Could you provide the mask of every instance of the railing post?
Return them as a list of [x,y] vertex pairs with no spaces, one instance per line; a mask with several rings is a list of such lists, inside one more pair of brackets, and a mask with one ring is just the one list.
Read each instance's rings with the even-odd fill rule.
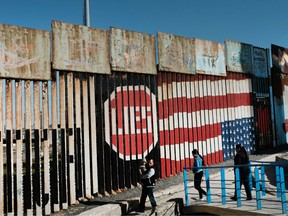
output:
[[185,168],[184,167],[183,175],[184,187],[185,197],[185,201],[186,205],[189,205],[188,192],[187,176],[187,172]]
[[263,166],[261,166],[261,175],[262,189],[262,196],[265,196],[266,194],[266,189],[265,174],[265,167]]
[[206,182],[207,196],[207,202],[209,205],[212,201],[211,198],[210,183],[209,170],[207,169],[205,169],[205,176]]
[[249,162],[249,167],[250,171],[249,176],[249,183],[250,189],[252,192],[253,188],[253,180],[252,173],[251,162]]
[[278,164],[276,167],[275,165],[276,180],[277,193],[277,197],[280,198],[281,196],[281,191],[280,176],[280,170]]
[[260,189],[259,174],[259,170],[256,166],[254,170],[255,175],[256,189],[256,198],[257,210],[261,210],[262,208],[262,203],[260,193]]
[[284,171],[283,167],[281,167],[280,170],[280,174],[281,190],[281,197],[282,209],[282,213],[285,214],[287,213],[286,198],[285,182]]
[[225,176],[225,172],[224,168],[221,168],[221,181],[222,197],[222,205],[225,205],[226,203],[226,191]]
[[236,179],[235,177],[236,185],[236,193],[237,203],[237,207],[241,207],[241,193],[240,188],[241,190],[240,185],[240,175],[238,166],[235,170],[235,175]]

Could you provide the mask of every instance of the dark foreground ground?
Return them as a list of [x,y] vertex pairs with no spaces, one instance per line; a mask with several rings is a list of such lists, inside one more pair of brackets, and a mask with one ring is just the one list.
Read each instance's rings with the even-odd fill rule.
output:
[[[68,210],[62,210],[59,212],[50,214],[54,216],[59,216],[76,215],[91,209],[100,205],[122,201],[127,201],[132,199],[136,197],[141,197],[141,187],[137,187],[135,188],[126,190],[118,194],[100,197],[95,197],[94,199],[83,202],[73,206],[69,206]],[[183,175],[182,174],[167,178],[165,180],[161,179],[157,181],[155,191],[160,191],[183,183]],[[259,151],[257,154],[250,155],[250,160],[259,160],[272,154],[279,153],[283,151],[288,151],[288,145],[281,145],[279,146]],[[233,165],[233,160],[229,160],[218,164],[223,166],[228,165]],[[212,169],[210,173],[211,174],[215,173],[220,171],[216,169]]]

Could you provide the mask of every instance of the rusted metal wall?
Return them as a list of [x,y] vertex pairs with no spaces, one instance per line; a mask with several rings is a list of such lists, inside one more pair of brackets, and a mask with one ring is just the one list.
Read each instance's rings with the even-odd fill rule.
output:
[[182,73],[192,74],[196,74],[195,53],[195,39],[191,38],[187,38],[165,33],[159,32],[157,33],[158,39],[158,44],[159,66],[159,70],[162,71]]
[[50,32],[42,30],[21,27],[2,24],[0,24],[0,77],[5,78],[33,79],[40,80],[46,80],[51,79],[51,72],[50,74],[51,66],[50,55],[51,51],[50,40]]
[[155,36],[147,34],[125,30],[113,27],[110,27],[110,39],[111,61],[111,66],[112,70],[116,71],[129,72],[149,74],[157,74],[156,59],[156,43]]
[[256,47],[253,47],[253,58],[254,74],[252,78],[253,96],[254,103],[253,104],[255,116],[255,143],[256,151],[265,149],[273,146],[273,140],[274,130],[272,121],[273,115],[274,106],[270,99],[269,80],[269,66],[268,68],[269,50],[261,48]]
[[[157,178],[164,178],[182,173],[184,166],[193,166],[192,150],[197,147],[209,166],[233,157],[235,144],[242,143],[250,154],[255,145],[254,128],[254,115],[252,93],[252,79],[250,73],[218,71],[217,76],[211,75],[209,70],[206,74],[184,73],[156,70],[155,55],[155,40],[153,36],[112,28],[114,32],[110,40],[121,50],[113,48],[111,55],[115,57],[112,61],[112,73],[105,71],[75,71],[82,70],[82,66],[74,65],[74,71],[69,71],[70,67],[60,67],[62,62],[51,71],[51,80],[47,81],[30,79],[0,79],[0,124],[0,155],[0,214],[50,214],[67,208],[84,198],[91,199],[94,195],[120,192],[139,185],[140,179],[138,168],[140,160],[151,158],[155,160]],[[204,47],[224,50],[222,46],[215,48],[215,43],[206,43],[201,47],[199,56],[214,57],[216,53],[202,53]],[[63,27],[63,34],[67,40],[67,26],[60,26],[56,33]],[[187,42],[185,49],[192,51],[192,44]],[[81,53],[86,47],[77,46]],[[84,64],[89,64],[89,60],[85,59]],[[55,53],[54,57],[64,57]],[[78,32],[70,29],[74,35]],[[148,65],[142,63],[149,60]],[[85,32],[91,29],[81,29]],[[55,42],[60,43],[59,37]],[[87,32],[82,33],[87,36]]]
[[53,69],[71,71],[96,73],[107,74],[111,73],[109,56],[110,58],[109,39],[109,32],[105,30],[102,30],[94,28],[90,28],[86,26],[75,25],[68,23],[53,21],[52,24],[52,42],[53,50],[52,55]]

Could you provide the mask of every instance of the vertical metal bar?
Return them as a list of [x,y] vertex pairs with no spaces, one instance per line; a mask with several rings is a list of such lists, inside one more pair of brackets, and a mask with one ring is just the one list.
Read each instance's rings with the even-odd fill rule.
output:
[[192,110],[193,110],[192,105],[192,100],[191,88],[192,86],[190,80],[191,75],[186,75],[185,78],[186,89],[187,101],[187,123],[188,143],[187,142],[188,148],[188,152],[187,152],[189,163],[190,164],[186,165],[190,167],[193,166],[193,158],[192,154],[193,146],[193,127]]
[[3,103],[3,90],[4,80],[2,79],[0,79],[0,157],[1,155],[0,160],[0,215],[4,215],[4,153],[3,144],[4,126],[4,122],[3,115],[5,107],[3,109],[4,104]]
[[216,96],[215,81],[214,76],[209,76],[209,82],[210,80],[208,87],[208,92],[209,98],[208,96],[209,112],[210,134],[211,144],[212,160],[212,164],[218,163],[219,162],[219,158],[218,139],[218,129],[217,124],[218,126],[217,115],[217,110],[219,109],[218,105],[216,101]]
[[204,120],[202,124],[203,129],[204,139],[206,143],[207,155],[207,162],[206,160],[207,165],[211,165],[212,163],[212,154],[211,147],[212,143],[210,137],[211,139],[210,133],[211,135],[210,120],[209,103],[209,99],[208,99],[210,95],[209,94],[208,88],[210,85],[210,81],[207,75],[206,76],[202,76],[203,93],[202,97],[203,103],[203,108],[202,106],[204,116],[203,117]]
[[166,178],[166,168],[165,149],[164,130],[164,106],[163,85],[164,81],[163,78],[163,74],[165,73],[161,72],[163,73],[159,73],[157,77],[158,78],[157,82],[158,86],[158,112],[159,136],[160,154],[161,162],[160,160],[161,168],[161,178],[164,179]]
[[91,193],[91,180],[90,153],[90,146],[89,129],[90,131],[89,124],[89,107],[88,96],[89,98],[88,89],[88,84],[87,75],[83,80],[82,82],[83,86],[83,113],[84,139],[84,156],[85,184],[85,195],[87,198],[91,198],[92,194]]
[[154,153],[154,157],[155,161],[158,161],[158,164],[156,165],[156,169],[159,170],[156,174],[156,178],[159,178],[159,173],[161,164],[160,163],[160,154],[158,140],[159,133],[158,126],[157,106],[158,99],[157,96],[157,80],[156,82],[157,76],[153,75],[151,75],[150,78],[150,83],[151,97],[151,110],[152,124],[152,128],[151,128],[153,132],[152,138]]
[[65,73],[60,73],[62,74],[59,74],[59,91],[60,96],[59,100],[60,106],[60,120],[61,140],[61,151],[60,156],[61,160],[61,164],[59,167],[60,174],[59,177],[60,184],[61,186],[59,187],[60,191],[60,201],[62,205],[62,209],[68,209],[67,184],[67,152],[66,131],[66,100],[65,77]]
[[185,75],[183,75],[181,76],[182,92],[182,100],[183,106],[182,113],[183,111],[182,118],[183,123],[184,141],[184,166],[188,167],[190,166],[189,159],[189,154],[190,150],[189,146],[188,123],[188,111],[187,113],[188,108],[188,104],[186,86],[186,80]]
[[36,210],[36,215],[42,215],[41,202],[41,163],[40,155],[41,149],[40,142],[40,133],[39,135],[40,129],[40,123],[41,119],[40,114],[40,82],[36,80],[33,87],[34,91],[34,97],[32,100],[34,99],[34,128],[33,127],[34,135],[34,165],[33,186],[33,191],[34,203]]
[[284,170],[283,167],[280,167],[280,174],[281,190],[281,197],[282,209],[282,213],[285,214],[287,213],[286,195],[285,182]]
[[13,154],[14,150],[13,145],[13,118],[12,87],[12,80],[6,80],[6,167],[7,173],[6,171],[6,176],[7,184],[6,182],[7,200],[7,211],[8,215],[10,214],[14,214],[14,204],[13,206],[14,200],[14,195],[13,184],[14,186],[13,179],[14,174],[13,171]]
[[89,0],[84,0],[84,25],[90,27],[90,11]]
[[265,167],[263,166],[261,166],[261,176],[262,190],[262,196],[265,196],[266,194],[266,188],[265,173]]
[[[104,145],[101,146],[100,155],[100,161],[103,157],[103,173],[105,177],[105,182],[103,182],[105,185],[104,189],[109,192],[110,192],[119,188],[118,161],[117,152],[114,151],[113,143],[117,146],[117,133],[116,129],[118,128],[116,122],[117,103],[116,102],[116,90],[115,77],[118,75],[114,72],[113,77],[113,80],[111,76],[101,76],[100,82],[98,86],[100,88],[99,92],[103,95],[107,95],[107,103],[105,97],[100,97],[100,114],[99,119],[103,122],[102,124],[105,128],[105,133],[103,129],[103,133],[107,136],[106,140],[108,140],[111,144],[110,146]],[[104,143],[105,139],[101,139],[101,143]],[[114,95],[110,93],[114,91]],[[104,113],[108,116],[104,116],[103,114]],[[114,98],[114,103],[112,102]]]
[[[174,176],[176,173],[176,160],[175,153],[176,153],[175,149],[176,145],[175,140],[175,133],[174,120],[173,115],[174,117],[173,104],[174,104],[173,91],[172,82],[171,73],[168,73],[167,76],[167,101],[168,103],[166,109],[168,109],[168,115],[169,116],[165,117],[169,119],[169,138],[171,157],[171,168],[170,173]],[[180,172],[180,168],[179,167],[178,173]]]
[[250,169],[249,178],[249,185],[251,192],[253,189],[253,184],[252,180],[253,182],[252,171],[251,162],[249,162],[249,171]]
[[184,162],[185,157],[184,142],[184,132],[183,115],[183,109],[182,92],[182,87],[181,82],[182,84],[181,74],[176,74],[177,84],[177,95],[178,113],[177,111],[179,125],[178,125],[180,133],[179,141],[180,144],[179,148],[180,156],[180,171],[182,172],[183,169],[185,165]]
[[[125,128],[125,115],[126,115],[124,110],[125,106],[125,102],[124,98],[125,92],[125,88],[123,85],[123,74],[121,74],[121,76],[117,77],[120,79],[116,82],[118,83],[117,88],[117,92],[119,92],[119,96],[117,100],[118,102],[118,128],[122,128],[122,134],[118,129],[118,137],[119,145],[120,149],[119,150],[118,148],[119,154],[122,154],[122,161],[121,158],[118,160],[119,168],[119,176],[121,180],[119,186],[124,189],[127,185],[126,181],[128,177],[126,176],[127,172],[127,169],[126,164],[127,164],[126,157],[126,152],[125,139],[125,135],[127,131],[127,128]],[[145,149],[147,146],[147,137],[143,130],[142,124],[143,124],[142,120],[142,116],[146,115],[145,110],[141,109],[143,108],[141,103],[145,104],[145,100],[144,97],[143,99],[141,94],[140,93],[141,102],[139,108],[141,115],[140,120],[139,118],[140,122],[138,122],[142,125],[140,126],[141,130],[143,147]],[[140,85],[141,87],[142,88],[144,86]],[[140,89],[139,89],[140,91],[144,89]],[[120,150],[121,149],[122,149],[122,153]],[[141,77],[142,81],[143,77]]]
[[51,200],[52,208],[54,212],[58,212],[60,210],[59,199],[59,183],[58,179],[59,175],[58,174],[59,170],[58,153],[58,111],[57,107],[58,107],[57,86],[57,82],[56,75],[55,73],[52,81],[51,90],[52,95],[51,95],[52,121],[52,140],[51,138],[52,144],[52,163],[50,177],[51,175],[51,188],[53,188],[53,190],[51,190]]
[[97,158],[98,160],[97,153],[97,143],[96,114],[96,102],[95,93],[96,95],[95,86],[95,76],[91,76],[93,75],[89,76],[90,90],[90,111],[91,131],[91,152],[92,158],[91,156],[92,164],[92,193],[94,194],[98,192],[98,167]]
[[69,180],[69,201],[70,205],[72,205],[76,204],[76,195],[75,168],[75,156],[74,141],[75,143],[73,131],[74,127],[74,107],[73,84],[73,73],[68,71],[67,76],[67,114],[68,120],[67,118],[68,124],[68,135],[67,133],[68,139],[68,160]]
[[276,181],[277,195],[278,198],[282,197],[281,196],[281,191],[280,176],[280,170],[279,166],[275,166]]
[[185,201],[187,207],[189,205],[188,190],[187,177],[187,173],[186,169],[184,169],[183,174],[184,187],[185,195]]
[[44,162],[43,164],[44,168],[43,183],[43,196],[42,201],[43,199],[43,205],[45,210],[45,214],[47,215],[51,214],[50,185],[50,178],[49,171],[51,167],[50,166],[50,159],[49,138],[49,119],[50,115],[49,114],[48,101],[48,97],[52,95],[48,95],[48,82],[43,82],[42,91],[42,122],[43,120],[42,132],[43,158]]
[[76,139],[75,145],[76,175],[76,197],[81,199],[83,196],[83,185],[84,181],[83,174],[84,171],[83,166],[83,162],[82,141],[82,132],[81,111],[81,85],[80,80],[81,78],[77,76],[76,78],[75,76],[75,110],[76,130]]
[[23,205],[23,170],[22,172],[23,166],[22,168],[23,161],[22,134],[22,126],[23,128],[22,121],[22,81],[18,80],[16,82],[16,104],[13,105],[17,107],[16,110],[16,180],[17,200],[17,215],[19,215],[24,214]]
[[[220,80],[219,87],[219,94],[221,95],[220,104],[221,109],[220,114],[220,121],[223,125],[223,128],[222,126],[221,131],[224,127],[226,128],[228,124],[228,111],[227,107],[228,103],[227,99],[228,99],[227,95],[226,86],[226,77]],[[228,148],[227,142],[228,144],[229,135],[223,131],[224,132],[221,132],[222,138],[221,143],[222,141],[222,145],[218,148],[222,150],[222,154],[220,154],[220,162],[227,160],[230,156],[230,154],[228,158],[228,152],[227,148]],[[226,130],[227,132],[227,129]]]
[[[122,105],[123,123],[123,128],[124,134],[122,139],[123,139],[123,150],[124,158],[123,156],[124,161],[125,177],[125,187],[127,188],[131,188],[131,155],[130,140],[129,119],[129,97],[130,87],[127,81],[126,77],[121,76],[121,80],[122,92],[123,92],[122,97],[122,101],[123,107]],[[148,134],[148,119],[145,120],[147,120],[146,125],[146,135]],[[148,136],[146,136],[146,143],[148,142]],[[146,101],[146,96],[145,98],[145,103]]]
[[[173,112],[174,130],[175,137],[174,140],[174,147],[173,149],[175,153],[173,154],[175,154],[174,158],[176,162],[176,173],[179,174],[181,169],[181,156],[180,158],[181,151],[180,147],[181,143],[180,138],[180,130],[178,112],[179,114],[179,108],[177,99],[178,97],[178,93],[177,89],[178,89],[177,79],[177,75],[178,74],[174,73],[172,75],[172,94],[173,100],[172,98],[173,106]],[[165,92],[165,90],[163,87],[163,92]],[[166,105],[167,104],[164,104],[164,108]]]
[[213,103],[215,105],[213,106],[215,111],[213,111],[213,121],[216,126],[216,128],[215,135],[216,133],[217,137],[215,137],[215,150],[216,154],[215,163],[217,164],[222,161],[223,161],[222,140],[222,132],[221,125],[222,125],[224,121],[221,120],[221,111],[223,108],[221,105],[221,98],[223,97],[222,92],[221,79],[218,77],[216,77],[212,76],[212,80],[214,84],[214,91],[212,87],[212,97],[216,97],[215,98]]
[[205,176],[206,182],[207,198],[207,202],[209,205],[212,201],[211,192],[210,182],[209,169],[205,169]]
[[241,207],[241,194],[240,179],[240,175],[238,166],[235,170],[235,174],[236,188],[236,193],[237,203],[237,207]]
[[256,200],[257,210],[261,210],[262,208],[262,202],[260,194],[260,183],[259,174],[259,170],[256,166],[254,170],[254,171],[256,186]]
[[[192,151],[194,148],[198,149],[197,145],[198,141],[198,137],[199,138],[197,134],[198,130],[197,125],[198,114],[199,112],[196,98],[195,87],[196,80],[194,75],[192,75],[190,76],[191,94],[191,104],[192,122],[192,127],[193,137],[192,142],[193,146],[192,147]],[[193,164],[193,160],[192,158],[192,162]],[[192,154],[192,152],[189,153]]]
[[140,178],[140,173],[138,172],[137,149],[136,137],[135,122],[135,100],[133,77],[134,75],[128,72],[127,77],[128,75],[127,80],[128,81],[127,88],[129,85],[128,102],[128,122],[129,126],[127,130],[128,130],[130,135],[129,139],[130,143],[130,149],[132,153],[133,151],[133,155],[131,159],[131,178],[133,186],[137,186],[137,179]]
[[221,184],[222,200],[222,205],[225,205],[226,203],[226,195],[227,197],[226,192],[226,187],[225,176],[225,172],[224,168],[221,168]]
[[204,152],[202,144],[203,140],[202,141],[201,124],[202,115],[201,113],[202,105],[201,107],[200,89],[201,87],[199,79],[199,75],[196,75],[194,81],[195,99],[196,115],[196,119],[197,137],[197,144],[196,148],[198,149],[199,153],[203,155],[205,160],[207,161],[207,158],[205,154],[204,156]]
[[229,124],[227,129],[229,132],[228,136],[225,138],[228,139],[226,143],[226,155],[227,159],[233,158],[232,157],[232,149],[231,149],[233,145],[233,126],[232,128],[233,120],[233,116],[234,110],[232,106],[232,102],[231,99],[232,95],[231,88],[231,77],[230,73],[227,73],[226,82],[226,89],[227,105],[226,110],[227,108],[228,116],[228,124]]
[[[168,90],[167,73],[162,73],[162,84],[163,110],[163,127],[164,143],[163,145],[165,157],[165,168],[166,168],[165,172],[167,177],[170,177],[171,175],[171,152],[169,138],[169,120],[168,115],[169,117],[168,102]],[[178,162],[176,157],[176,163]]]
[[32,117],[31,102],[31,82],[29,81],[25,81],[25,178],[24,199],[24,205],[27,210],[27,215],[33,215],[33,208],[32,185],[32,148],[31,127],[32,123],[31,121]]

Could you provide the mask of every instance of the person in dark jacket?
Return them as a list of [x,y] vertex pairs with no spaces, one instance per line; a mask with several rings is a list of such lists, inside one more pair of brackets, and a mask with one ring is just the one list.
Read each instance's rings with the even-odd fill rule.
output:
[[142,193],[140,198],[139,209],[140,212],[144,212],[145,208],[145,204],[147,196],[148,196],[153,209],[157,206],[156,201],[153,194],[153,191],[155,187],[155,174],[154,163],[153,159],[150,159],[146,164],[146,169],[143,174],[141,178],[142,188]]
[[[246,166],[237,167],[239,168],[240,178],[240,190],[242,186],[243,183],[245,189],[246,195],[246,200],[252,200],[251,189],[249,183],[249,176],[250,172],[249,161],[249,157],[245,149],[241,144],[237,144],[236,147],[236,154],[234,158],[234,165],[248,165]],[[233,197],[230,198],[235,201],[237,200],[236,191],[236,180],[235,183],[235,192]]]
[[202,201],[203,199],[203,195],[207,196],[207,193],[202,189],[201,185],[203,174],[203,169],[199,167],[203,167],[204,165],[204,160],[202,156],[199,153],[197,149],[194,149],[192,152],[194,159],[193,174],[194,172],[194,185],[195,189],[199,192],[199,197],[198,201]]

